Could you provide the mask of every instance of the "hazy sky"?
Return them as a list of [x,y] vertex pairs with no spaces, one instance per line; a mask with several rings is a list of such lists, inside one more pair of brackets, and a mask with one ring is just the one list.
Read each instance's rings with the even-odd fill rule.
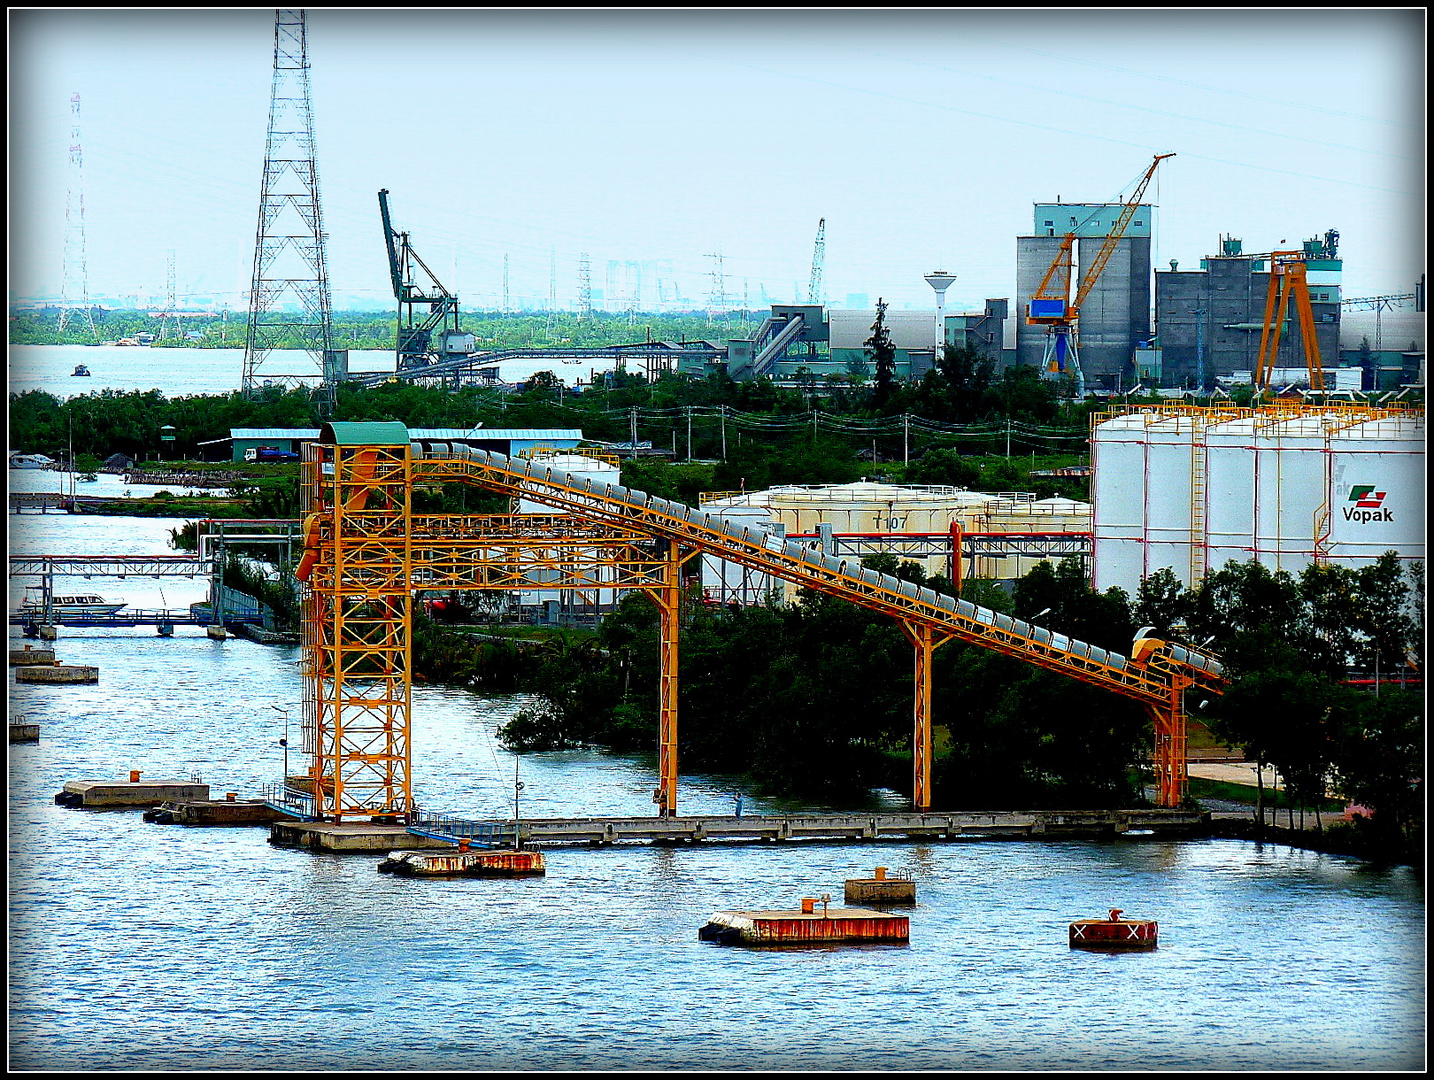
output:
[[[1424,267],[1424,10],[794,10],[790,11],[308,10],[309,54],[318,164],[333,294],[392,301],[376,193],[388,187],[396,225],[466,308],[499,304],[507,255],[511,296],[547,297],[553,260],[559,306],[575,306],[580,256],[589,256],[592,287],[605,288],[608,261],[643,263],[644,284],[669,276],[696,309],[707,304],[719,253],[728,298],[805,300],[818,221],[826,219],[823,295],[837,305],[853,293],[932,308],[923,274],[939,267],[958,275],[946,310],[962,310],[1015,291],[1015,236],[1031,233],[1035,201],[1106,201],[1129,193],[1156,153],[1170,153],[1145,196],[1157,209],[1154,264],[1193,266],[1228,234],[1258,252],[1339,229],[1347,297],[1409,292]],[[272,71],[274,11],[9,9],[11,298],[61,294],[73,94],[80,93],[89,293],[165,293],[168,252],[174,251],[178,294],[221,294],[237,309],[251,272]]]

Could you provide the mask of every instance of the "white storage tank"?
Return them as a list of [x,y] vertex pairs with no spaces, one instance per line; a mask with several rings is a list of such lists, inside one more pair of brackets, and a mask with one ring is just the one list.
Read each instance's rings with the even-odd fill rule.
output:
[[1368,420],[1333,432],[1329,442],[1330,486],[1328,529],[1321,541],[1325,556],[1333,565],[1350,566],[1369,565],[1388,550],[1396,550],[1405,561],[1425,559],[1425,417],[1413,414]]
[[[1229,561],[1244,562],[1254,557],[1255,551],[1253,508],[1255,504],[1255,444],[1257,421],[1253,416],[1244,416],[1213,425],[1207,429],[1205,437],[1206,467],[1205,501],[1203,507],[1205,542],[1203,564],[1205,573],[1221,570]],[[1192,584],[1186,576],[1184,584]]]
[[1175,414],[1161,407],[1122,414],[1096,425],[1092,434],[1093,582],[1099,591],[1117,585],[1133,595],[1142,579],[1168,566],[1187,587],[1232,562],[1257,561],[1271,570],[1297,575],[1316,560],[1349,567],[1365,566],[1392,549],[1406,561],[1424,560],[1424,418],[1422,412],[1361,406],[1315,407],[1282,403],[1256,410],[1220,409]]
[[1330,416],[1319,411],[1282,419],[1276,418],[1257,424],[1254,446],[1254,558],[1272,571],[1284,570],[1296,575],[1314,560],[1316,527],[1327,496],[1325,457]]
[[[905,554],[893,547],[899,559],[919,562],[928,575],[951,574],[949,535],[955,522],[966,532],[1061,532],[1087,534],[1090,530],[1090,504],[1067,500],[1037,500],[1031,494],[974,492],[943,485],[895,485],[864,482],[842,485],[783,486],[762,492],[736,494],[706,499],[702,509],[727,516],[742,510],[760,510],[765,526],[781,526],[787,537],[808,537],[827,525],[836,538],[836,555],[850,555],[858,550],[853,542],[843,542],[843,537],[899,541],[902,534],[917,540]],[[963,567],[963,576],[1002,578],[1016,577],[1033,567],[1036,558],[979,558]],[[723,571],[704,562],[704,584],[714,590],[741,579],[740,567]],[[796,587],[783,583],[784,599],[794,598]],[[859,552],[867,552],[875,545],[862,543]]]
[[[760,571],[704,553],[701,557],[701,581],[704,602],[724,605],[734,603],[744,605],[761,603],[774,589],[780,596],[784,590],[784,582]],[[773,524],[768,508],[762,500],[755,500],[750,496],[743,496],[734,502],[705,501],[701,508],[708,513],[720,516],[725,521],[755,529],[770,530]]]
[[[620,469],[613,455],[590,455],[567,450],[530,452],[524,455],[536,465],[552,469],[554,473],[566,472],[575,480],[593,479],[612,484],[620,483]],[[619,598],[613,589],[594,589],[580,590],[553,588],[523,589],[519,595],[520,606],[567,609],[606,610]],[[519,497],[516,513],[523,514],[565,514],[564,510],[538,501]],[[525,577],[536,584],[556,576],[558,571],[533,568]],[[600,575],[605,579],[611,576],[605,569]]]
[[1135,410],[1096,424],[1091,438],[1092,542],[1092,584],[1099,592],[1116,585],[1129,590],[1157,566],[1147,571],[1147,549],[1148,427],[1164,414]]

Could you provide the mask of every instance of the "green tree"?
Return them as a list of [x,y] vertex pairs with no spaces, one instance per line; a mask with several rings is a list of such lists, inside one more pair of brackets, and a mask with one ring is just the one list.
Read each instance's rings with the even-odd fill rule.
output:
[[864,343],[875,372],[872,400],[874,407],[879,411],[885,408],[893,396],[896,385],[896,350],[885,322],[886,304],[879,298],[876,307],[876,317],[871,329],[871,335]]

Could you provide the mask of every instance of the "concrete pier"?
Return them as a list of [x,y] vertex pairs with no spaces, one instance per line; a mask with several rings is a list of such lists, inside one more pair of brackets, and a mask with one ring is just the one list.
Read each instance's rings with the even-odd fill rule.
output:
[[887,868],[878,866],[874,871],[873,877],[868,879],[848,879],[845,883],[844,901],[849,904],[916,904],[916,892],[914,879],[904,876],[888,877]]
[[38,742],[40,737],[40,724],[23,721],[9,723],[9,743],[15,743]]
[[55,662],[49,665],[22,666],[17,668],[15,675],[16,683],[63,684],[93,684],[98,683],[99,668],[94,666],[68,665]]
[[[1200,835],[1208,828],[1209,814],[1196,811],[1152,810],[1108,811],[1042,811],[796,815],[774,816],[716,816],[544,819],[522,819],[517,830],[520,847],[588,844],[595,846],[622,843],[676,844],[704,842],[782,842],[802,840],[933,841],[974,841],[988,839],[1101,839],[1134,834],[1140,838]],[[498,822],[512,834],[512,822]]]
[[843,943],[906,943],[909,939],[909,917],[863,908],[828,908],[825,902],[804,897],[801,910],[718,911],[714,913],[699,931],[699,939],[724,944],[771,946]]
[[189,826],[243,826],[266,825],[284,819],[285,815],[272,807],[263,799],[227,799],[220,800],[185,801],[167,802],[144,813],[144,820],[160,824],[177,824]]
[[56,804],[73,808],[92,809],[116,808],[135,809],[158,806],[167,802],[208,800],[209,786],[201,783],[173,781],[142,781],[137,778],[129,781],[68,781],[61,792],[55,796]]
[[545,874],[545,863],[542,854],[534,851],[510,850],[467,850],[462,845],[448,851],[394,851],[377,867],[378,872],[407,877],[450,876],[503,877],[541,876]]
[[26,644],[22,649],[9,651],[9,665],[13,667],[20,666],[51,665],[55,664],[55,654],[53,649],[34,648]]
[[453,842],[414,835],[403,824],[347,823],[339,824],[295,821],[291,819],[278,821],[271,826],[269,841],[272,845],[338,853],[359,853],[390,852],[401,845],[412,848],[453,850]]
[[[1106,839],[1132,834],[1140,840],[1207,835],[1210,814],[1196,811],[1132,810],[1128,811],[1024,812],[969,812],[938,814],[857,814],[762,816],[524,819],[518,822],[516,843],[520,848],[570,846],[602,847],[622,843],[669,845],[705,842],[749,843],[803,841],[940,841]],[[404,826],[381,823],[347,823],[338,825],[290,820],[274,823],[269,841],[275,845],[329,851],[386,852],[396,848],[452,848],[455,841],[451,831],[441,836],[420,835],[438,831],[427,819],[415,823],[411,832]],[[512,843],[513,821],[464,822],[475,829],[490,825]]]

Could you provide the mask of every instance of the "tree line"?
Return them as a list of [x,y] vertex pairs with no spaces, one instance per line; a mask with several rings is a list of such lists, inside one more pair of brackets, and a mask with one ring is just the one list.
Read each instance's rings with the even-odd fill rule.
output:
[[[1423,670],[1423,565],[1404,568],[1391,552],[1363,569],[1313,566],[1296,577],[1251,563],[1230,563],[1189,590],[1166,569],[1143,582],[1136,594],[1090,588],[1079,559],[1040,563],[1008,592],[989,582],[963,582],[964,598],[1125,655],[1139,626],[1218,653],[1227,664],[1228,692],[1187,702],[1198,722],[1282,777],[1293,805],[1316,812],[1327,791],[1367,809],[1356,825],[1367,848],[1406,855],[1422,844],[1423,691],[1409,676]],[[764,792],[841,806],[877,787],[910,791],[912,726],[911,647],[892,621],[850,603],[805,590],[793,604],[713,607],[693,588],[684,599],[680,649],[679,760],[684,771],[737,774]],[[976,646],[952,641],[934,652],[932,800],[938,810],[1142,806],[1152,742],[1151,723],[1139,703]],[[416,664],[442,677],[487,690],[531,690],[541,704],[519,714],[500,733],[508,747],[524,751],[593,746],[619,751],[649,751],[657,740],[658,618],[654,604],[630,593],[591,635],[570,631],[529,652],[487,642],[478,650],[441,626],[425,624]],[[892,554],[864,558],[866,565],[949,593],[952,583]],[[1378,687],[1364,673],[1381,671]]]

